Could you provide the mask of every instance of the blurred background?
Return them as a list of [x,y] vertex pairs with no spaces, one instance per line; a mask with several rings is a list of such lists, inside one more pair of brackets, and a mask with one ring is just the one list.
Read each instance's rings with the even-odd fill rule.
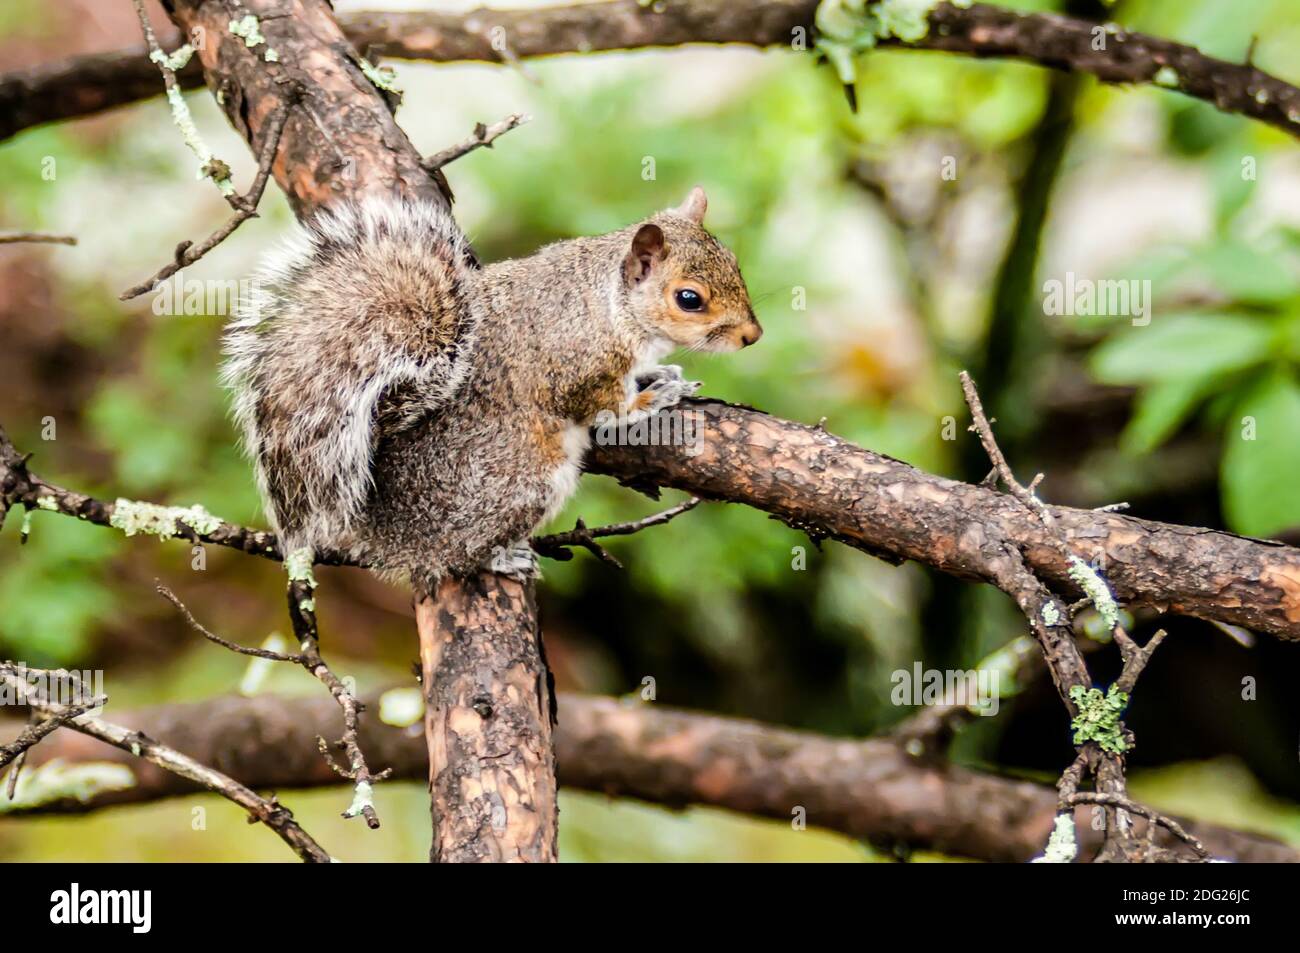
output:
[[[484,259],[524,254],[550,240],[618,228],[706,186],[710,228],[737,251],[767,335],[741,354],[683,360],[709,394],[810,423],[943,476],[978,481],[989,467],[966,423],[956,372],[974,373],[1012,465],[1024,480],[1042,470],[1044,499],[1087,508],[1126,500],[1138,516],[1300,541],[1300,148],[1282,133],[1161,89],[1119,90],[1026,65],[914,52],[875,52],[860,58],[856,116],[832,72],[805,53],[697,47],[668,51],[568,56],[510,67],[393,63],[406,97],[396,117],[423,152],[433,152],[512,112],[531,112],[533,122],[448,167],[460,219]],[[163,265],[177,241],[205,237],[229,216],[217,191],[201,181],[161,97],[97,117],[29,130],[0,145],[0,227],[76,234],[80,245],[0,248],[0,420],[43,477],[96,495],[202,505],[232,522],[265,525],[216,380],[222,313],[156,314],[149,296],[122,305],[116,296]],[[546,562],[540,590],[548,653],[561,689],[623,695],[654,679],[656,701],[855,737],[886,729],[912,712],[889,702],[893,670],[969,668],[1024,631],[1021,617],[1002,594],[911,565],[893,567],[835,543],[816,549],[804,535],[747,508],[709,503],[671,523],[609,545],[627,569],[620,573],[581,552],[571,563]],[[188,546],[122,535],[37,511],[24,548],[15,514],[0,533],[0,657],[104,671],[109,711],[235,692],[246,667],[238,657],[198,640],[153,591],[155,578],[169,584],[210,629],[250,645],[285,627],[282,577],[273,565],[210,547],[198,572]],[[1163,618],[1171,638],[1154,658],[1127,718],[1139,741],[1130,759],[1134,796],[1170,811],[1270,833],[1300,847],[1300,647],[1187,619]],[[891,852],[832,834],[696,808],[682,812],[566,791],[561,797],[563,860],[888,860]],[[0,798],[0,860],[292,860],[281,844],[219,799],[202,797],[67,818],[5,819]],[[1253,40],[1257,66],[1300,83],[1300,11],[1292,0],[1073,0],[1006,5],[1112,20],[1241,62]],[[326,656],[364,690],[410,682],[416,648],[408,594],[355,570],[323,570],[318,600]],[[0,1],[0,70],[139,43],[128,0]],[[1049,683],[1032,683],[956,739],[956,761],[1051,782],[1072,755],[1067,721]],[[342,790],[282,793],[304,826],[343,860],[424,860],[429,844],[427,793],[419,782],[379,786],[380,832],[340,820]],[[1078,278],[1150,280],[1153,320],[1046,314],[1043,287]],[[274,187],[256,219],[183,275],[189,280],[238,280],[293,222]],[[635,519],[665,506],[593,476],[555,525]],[[187,96],[203,135],[245,189],[255,164],[204,90]],[[313,694],[318,684],[284,666],[260,690]],[[338,0],[336,8],[469,7],[475,4]],[[1101,681],[1118,671],[1113,647],[1091,655]],[[208,830],[190,830],[192,805],[208,807]],[[1156,626],[1143,615],[1130,621],[1141,640]],[[1242,417],[1256,419],[1257,439],[1241,439]]]

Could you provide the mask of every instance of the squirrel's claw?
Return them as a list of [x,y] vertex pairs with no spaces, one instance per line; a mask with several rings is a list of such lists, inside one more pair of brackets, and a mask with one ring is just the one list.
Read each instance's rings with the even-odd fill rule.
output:
[[681,378],[681,368],[673,366],[669,367],[676,372],[676,376],[666,375],[655,380],[642,391],[651,395],[642,406],[649,415],[677,404],[684,397],[693,396],[702,386],[701,381],[688,381]]
[[683,381],[683,371],[680,365],[659,365],[649,369],[637,377],[636,382],[639,390],[645,390],[655,383],[664,380]]

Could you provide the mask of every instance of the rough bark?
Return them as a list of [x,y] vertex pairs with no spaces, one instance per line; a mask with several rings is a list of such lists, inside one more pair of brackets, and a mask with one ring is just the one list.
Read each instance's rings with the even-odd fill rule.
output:
[[[693,713],[654,704],[627,704],[619,700],[561,693],[555,738],[561,782],[566,786],[673,806],[709,805],[792,822],[796,808],[804,808],[808,825],[834,830],[886,847],[925,849],[990,861],[1021,862],[1041,853],[1053,821],[1058,793],[1053,788],[910,756],[895,741],[838,739],[741,720]],[[253,789],[282,789],[342,783],[318,756],[314,737],[337,735],[342,719],[329,698],[230,697],[116,713],[114,719],[223,770]],[[71,761],[106,760],[130,764],[137,777],[136,787],[99,795],[87,803],[69,802],[44,806],[37,813],[77,812],[194,792],[184,780],[64,729],[31,750],[34,764],[57,757]],[[393,767],[396,778],[424,779],[429,768],[420,729],[394,728],[369,717],[362,722],[361,742],[378,767]],[[1300,862],[1300,852],[1261,835],[1204,824],[1186,824],[1215,856],[1245,862]],[[1100,846],[1100,833],[1091,829],[1092,807],[1080,807],[1076,818],[1084,857]],[[0,726],[0,741],[18,734],[20,724]],[[365,699],[371,711],[379,711],[377,697]]]
[[[272,173],[300,216],[336,199],[356,197],[369,192],[396,192],[449,205],[441,189],[420,165],[420,157],[396,123],[385,96],[363,74],[357,56],[324,0],[172,0],[167,6],[184,35],[203,29],[206,42],[198,53],[206,84],[217,98],[233,127],[250,143],[260,142],[262,131],[292,86],[300,91],[301,101],[290,111]],[[229,22],[249,14],[257,16],[266,43],[250,49],[243,38],[231,35]],[[265,61],[267,49],[275,51],[276,62]]]
[[463,585],[445,579],[435,599],[419,598],[416,603],[425,703],[425,733],[429,757],[429,779],[434,836],[430,857],[432,862],[552,862],[556,860],[557,812],[554,753],[552,747],[552,697],[531,586],[485,574],[485,578]]
[[[341,16],[342,29],[363,53],[371,45],[387,56],[438,61],[474,60],[503,63],[507,58],[702,43],[734,43],[760,46],[791,45],[799,29],[808,41],[818,0],[660,0],[649,8],[634,0],[523,10],[478,10],[465,14],[430,11],[355,13]],[[1151,83],[1164,66],[1177,72],[1177,89],[1226,110],[1254,118],[1300,136],[1300,89],[1249,65],[1216,59],[1183,44],[1118,29],[1105,35],[1105,49],[1094,49],[1094,22],[1046,14],[1022,13],[978,3],[965,8],[939,2],[931,13],[929,34],[912,43],[887,40],[881,45],[1027,60],[1047,67],[1089,73],[1109,83]],[[150,66],[139,50],[125,50],[12,73],[0,78],[0,139],[37,123],[70,118],[158,93],[146,80]],[[179,76],[184,84],[198,86],[200,74],[191,66]]]
[[[685,419],[682,432],[699,435],[693,446],[593,446],[587,468],[641,486],[650,484],[674,487],[708,499],[720,499],[754,506],[817,538],[832,538],[891,561],[916,560],[959,577],[997,584],[1005,568],[1005,542],[1020,551],[1033,573],[1074,598],[1082,594],[1068,574],[1068,565],[1054,536],[1011,495],[929,474],[897,460],[856,446],[825,431],[718,401],[690,400],[678,409]],[[1102,571],[1121,602],[1236,624],[1290,640],[1300,640],[1300,550],[1275,542],[1246,538],[1226,532],[1147,521],[1116,513],[1049,507],[1076,554]]]
[[[448,829],[434,831],[432,858],[448,860],[555,859],[554,767],[547,719],[530,721],[520,714],[530,707],[545,711],[550,705],[544,678],[520,682],[519,671],[544,672],[533,594],[496,576],[484,575],[475,586],[446,585],[438,595],[447,610],[432,616],[427,602],[420,605],[421,635],[429,689],[449,720],[429,723],[433,816]],[[390,100],[363,74],[359,58],[323,0],[173,0],[165,6],[184,36],[203,29],[205,41],[200,52],[204,78],[233,125],[250,144],[261,141],[264,127],[287,102],[289,108],[272,173],[300,217],[337,200],[372,192],[424,198],[450,207],[441,182],[422,167],[420,155],[394,121]],[[470,737],[462,720],[464,690],[499,713],[481,737]],[[255,15],[266,43],[252,47],[229,31],[232,19]],[[498,804],[485,825],[471,826],[487,797],[504,803],[505,830],[498,830]],[[510,769],[474,760],[499,757],[506,751],[519,752]],[[481,779],[482,792],[473,792],[474,779]],[[446,642],[439,660],[439,636]]]
[[[915,560],[962,578],[999,583],[1005,576],[1007,553],[1003,541],[1020,551],[1030,568],[1064,594],[1080,595],[1053,536],[1012,497],[981,486],[952,481],[847,442],[823,430],[717,401],[691,400],[677,408],[697,430],[699,452],[693,455],[686,446],[594,446],[586,465],[590,472],[610,475],[636,486],[659,485],[679,488],[707,498],[747,504],[763,510],[817,539],[832,538],[890,561]],[[1101,568],[1119,599],[1129,604],[1244,626],[1288,640],[1300,640],[1300,550],[1277,542],[1243,537],[1217,530],[1160,523],[1120,514],[1050,507],[1078,555]],[[0,490],[7,505],[50,509],[108,526],[114,505],[55,485],[29,472],[0,429]],[[211,533],[197,534],[181,523],[176,535],[279,560],[278,544],[273,534],[224,523]]]

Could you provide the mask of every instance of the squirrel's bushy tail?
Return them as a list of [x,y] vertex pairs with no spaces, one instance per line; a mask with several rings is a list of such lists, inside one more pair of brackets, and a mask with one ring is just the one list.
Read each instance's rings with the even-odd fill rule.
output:
[[304,546],[317,550],[354,548],[356,524],[372,487],[371,460],[379,439],[401,430],[445,404],[466,377],[477,324],[464,286],[473,264],[463,236],[448,213],[429,203],[391,198],[374,198],[334,208],[311,219],[255,274],[252,291],[225,331],[223,382],[234,391],[233,412],[256,468],[259,487],[286,553]]

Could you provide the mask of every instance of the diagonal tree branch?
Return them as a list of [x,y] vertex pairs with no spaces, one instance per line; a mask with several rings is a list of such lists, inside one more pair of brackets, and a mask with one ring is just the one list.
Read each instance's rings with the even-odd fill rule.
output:
[[[465,14],[425,11],[352,13],[339,17],[343,30],[358,49],[378,48],[385,56],[442,62],[466,60],[506,63],[522,58],[568,53],[670,46],[698,43],[792,46],[800,36],[810,49],[816,0],[660,0],[651,7],[634,0],[517,10],[478,10]],[[1300,136],[1300,89],[1245,62],[1235,63],[1209,56],[1188,45],[1108,26],[1099,37],[1096,23],[1049,14],[1016,12],[980,2],[964,7],[941,1],[929,12],[927,35],[907,42],[888,36],[879,45],[988,57],[1011,58],[1093,75],[1107,83],[1161,85]],[[71,118],[156,95],[156,69],[135,49],[81,57],[0,76],[0,140],[36,124]],[[203,73],[193,61],[176,74],[183,88],[201,86]]]
[[[329,863],[331,858],[293,819],[292,814],[275,800],[261,797],[247,786],[185,754],[157,741],[139,727],[129,728],[84,715],[81,709],[52,702],[33,691],[28,683],[28,671],[6,663],[0,663],[0,682],[6,690],[15,693],[19,702],[30,706],[50,723],[66,728],[114,747],[133,759],[144,759],[166,772],[195,786],[221,795],[247,811],[251,818],[266,825],[306,862]],[[28,754],[40,749],[31,747],[30,733],[23,736],[29,741]],[[64,673],[51,672],[43,674],[60,675]]]
[[634,486],[663,485],[709,499],[743,503],[763,510],[816,539],[832,538],[890,561],[915,560],[962,578],[996,583],[1005,543],[1015,546],[1033,572],[1059,592],[1076,599],[1082,595],[1060,550],[1060,534],[1069,538],[1080,558],[1102,569],[1116,596],[1128,604],[1237,624],[1289,640],[1300,640],[1300,550],[1275,542],[1247,538],[1221,531],[1148,521],[1117,513],[1046,506],[1057,527],[1052,533],[1013,496],[928,474],[893,458],[854,446],[820,428],[782,420],[751,409],[708,400],[688,399],[674,411],[682,415],[682,432],[696,435],[692,446],[592,446],[587,470],[612,476]]

